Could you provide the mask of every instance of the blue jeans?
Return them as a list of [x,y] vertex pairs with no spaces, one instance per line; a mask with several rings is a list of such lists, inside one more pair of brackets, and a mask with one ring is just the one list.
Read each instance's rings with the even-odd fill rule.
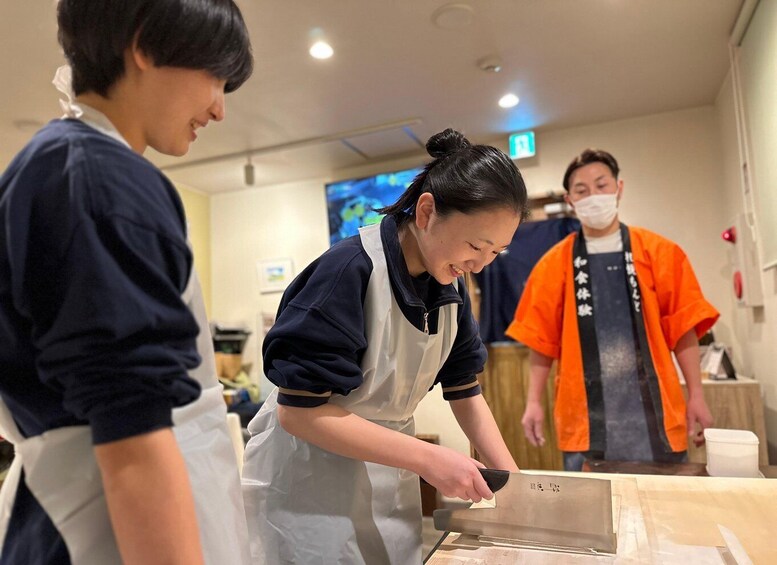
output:
[[[585,459],[585,452],[563,452],[564,471],[571,471],[580,472]],[[657,457],[657,462],[671,463],[686,463],[688,459],[687,451],[681,452],[667,453],[658,458]]]
[[564,468],[565,471],[571,471],[580,472],[585,459],[584,452],[563,452],[563,456]]

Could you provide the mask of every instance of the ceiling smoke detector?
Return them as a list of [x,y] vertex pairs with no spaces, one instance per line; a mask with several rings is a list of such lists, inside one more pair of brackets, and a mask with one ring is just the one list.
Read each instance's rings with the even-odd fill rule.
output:
[[485,72],[492,73],[497,73],[501,71],[502,67],[502,61],[500,57],[496,56],[489,56],[481,59],[477,62],[478,68]]
[[472,7],[467,4],[461,3],[451,3],[440,7],[431,15],[431,20],[437,27],[448,30],[457,30],[462,29],[470,25],[474,17],[474,11]]

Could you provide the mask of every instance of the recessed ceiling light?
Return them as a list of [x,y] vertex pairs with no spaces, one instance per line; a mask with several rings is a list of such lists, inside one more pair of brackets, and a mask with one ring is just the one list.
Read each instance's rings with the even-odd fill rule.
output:
[[498,103],[500,107],[505,108],[510,108],[515,106],[519,103],[519,99],[514,93],[509,93],[500,98]]
[[310,48],[309,52],[312,57],[319,59],[326,59],[330,58],[333,54],[333,48],[326,42],[321,40],[314,43]]

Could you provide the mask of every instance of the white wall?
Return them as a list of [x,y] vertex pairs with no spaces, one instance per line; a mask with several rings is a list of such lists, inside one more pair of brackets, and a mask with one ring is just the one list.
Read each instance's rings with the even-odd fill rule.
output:
[[[713,106],[564,130],[537,133],[538,157],[525,164],[519,163],[531,194],[538,194],[561,189],[561,178],[568,162],[585,147],[596,146],[611,151],[620,162],[625,185],[622,213],[623,221],[652,229],[678,242],[688,254],[707,297],[724,315],[716,330],[722,340],[731,341],[732,304],[728,296],[728,274],[724,243],[719,236],[730,214],[719,206],[724,193],[716,117]],[[325,178],[213,196],[211,204],[213,287],[213,318],[219,321],[244,321],[255,333],[257,314],[263,310],[275,310],[281,294],[259,295],[255,264],[257,260],[285,256],[293,258],[297,272],[327,248],[328,232],[324,187]],[[459,429],[449,409],[438,392],[424,400],[416,415],[418,433],[438,433],[443,444],[465,453],[469,452],[468,442]],[[336,178],[346,178],[416,166],[420,161],[409,159],[343,171]],[[247,346],[246,358],[258,363],[259,345],[256,333]],[[506,139],[491,142],[506,149]]]
[[777,109],[775,105],[775,94],[777,87],[777,1],[759,1],[738,50],[738,73],[749,146],[749,160],[750,180],[757,204],[755,208],[756,224],[760,224],[760,255],[762,264],[777,268],[777,230],[772,229],[774,220],[777,216],[777,148]]
[[257,261],[278,258],[292,258],[295,274],[300,271],[328,248],[328,230],[323,181],[319,180],[219,194],[211,197],[212,279],[212,320],[221,324],[246,326],[252,333],[244,349],[244,362],[255,364],[250,375],[261,382],[263,397],[271,390],[270,382],[261,378],[261,312],[271,312],[274,316],[283,293],[260,294]]
[[[770,458],[772,462],[777,461],[777,398],[777,312],[777,268],[760,273],[764,297],[764,306],[760,308],[737,307],[732,295],[732,327],[735,365],[742,373],[753,376],[760,382],[764,394],[766,423]],[[720,90],[715,107],[722,147],[724,177],[724,194],[721,203],[728,216],[732,217],[744,211],[744,203],[741,189],[739,152],[738,148],[732,83],[730,75]],[[773,54],[771,59],[777,64],[777,55]],[[767,229],[774,229],[772,224]]]
[[209,196],[190,187],[178,183],[174,185],[181,198],[185,210],[188,227],[188,236],[191,244],[194,257],[194,265],[201,285],[206,312],[210,317],[211,307],[211,267],[210,262],[211,258],[210,201]]

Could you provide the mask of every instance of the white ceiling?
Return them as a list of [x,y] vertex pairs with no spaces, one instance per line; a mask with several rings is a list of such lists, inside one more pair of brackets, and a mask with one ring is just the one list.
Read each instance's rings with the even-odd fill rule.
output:
[[[337,170],[419,152],[418,142],[446,127],[457,127],[475,142],[490,141],[521,129],[549,130],[704,105],[713,103],[728,69],[727,41],[743,0],[468,0],[462,3],[472,8],[472,22],[461,30],[442,29],[432,22],[432,13],[447,4],[446,0],[238,0],[250,29],[256,62],[253,77],[237,92],[227,97],[227,120],[204,130],[187,156],[178,160],[151,152],[146,155],[160,167],[255,149],[270,148],[254,157],[257,186],[316,177],[338,177]],[[0,74],[4,84],[0,109],[0,167],[4,167],[35,130],[17,121],[45,122],[58,115],[57,93],[49,81],[63,60],[56,41],[55,0],[1,0],[0,5]],[[231,160],[167,170],[172,179],[209,193],[243,189],[243,156]],[[337,140],[316,144],[315,139],[411,119],[416,121],[406,127],[346,138],[363,156]],[[307,53],[311,37],[319,28],[336,50],[333,59],[314,61]],[[504,63],[500,73],[487,73],[479,69],[476,61],[494,54]],[[497,107],[496,100],[510,90],[521,98],[520,105],[508,110]]]

